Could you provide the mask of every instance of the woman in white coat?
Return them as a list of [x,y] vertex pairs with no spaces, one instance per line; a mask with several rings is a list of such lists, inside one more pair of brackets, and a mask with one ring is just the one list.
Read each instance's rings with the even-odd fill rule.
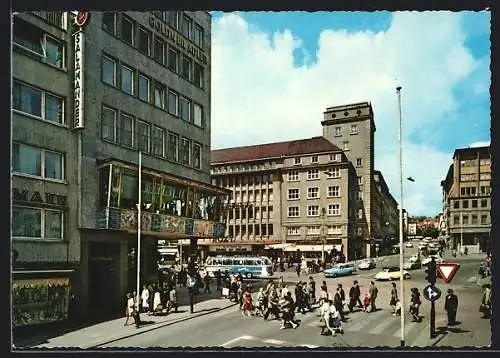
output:
[[161,298],[159,290],[154,293],[153,306],[154,313],[161,312],[163,308],[161,304]]
[[142,311],[144,312],[148,312],[149,308],[148,300],[149,298],[149,291],[145,284],[143,287],[143,289],[141,294],[142,306]]

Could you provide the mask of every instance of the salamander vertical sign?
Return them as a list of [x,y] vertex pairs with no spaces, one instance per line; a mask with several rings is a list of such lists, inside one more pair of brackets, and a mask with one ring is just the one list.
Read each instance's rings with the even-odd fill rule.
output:
[[83,31],[81,29],[73,35],[74,37],[74,102],[73,129],[84,128],[84,58],[84,49],[85,39]]

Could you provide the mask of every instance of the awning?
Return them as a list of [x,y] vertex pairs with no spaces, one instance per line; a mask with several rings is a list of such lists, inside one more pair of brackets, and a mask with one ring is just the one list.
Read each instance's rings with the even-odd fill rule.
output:
[[295,251],[299,250],[302,252],[320,252],[324,251],[329,252],[335,248],[337,251],[341,251],[342,245],[330,245],[326,244],[328,245],[294,245],[284,248],[284,251],[289,252],[297,252]]
[[294,245],[290,243],[280,243],[278,244],[270,244],[265,246],[264,248],[267,249],[286,249],[284,248]]
[[68,286],[69,284],[69,278],[52,278],[48,279],[35,279],[17,280],[13,280],[13,288],[33,287],[38,286]]

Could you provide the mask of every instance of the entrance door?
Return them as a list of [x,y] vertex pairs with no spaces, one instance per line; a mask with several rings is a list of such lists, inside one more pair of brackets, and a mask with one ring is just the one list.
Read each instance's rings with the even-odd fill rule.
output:
[[98,320],[111,318],[124,314],[125,298],[121,297],[119,290],[118,263],[119,245],[112,243],[91,243],[89,245],[89,290],[88,294],[89,300],[89,310],[90,318]]

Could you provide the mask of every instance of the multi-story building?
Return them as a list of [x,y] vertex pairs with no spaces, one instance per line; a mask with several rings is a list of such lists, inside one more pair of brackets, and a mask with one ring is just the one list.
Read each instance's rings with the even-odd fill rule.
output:
[[175,246],[187,242],[187,253],[198,238],[223,236],[224,227],[221,223],[221,204],[228,191],[210,185],[210,89],[211,17],[207,12],[169,11],[165,12],[33,12],[16,14],[13,18],[13,101],[12,116],[13,138],[13,205],[12,244],[16,261],[13,269],[14,325],[53,321],[67,317],[70,291],[76,298],[76,308],[86,317],[122,313],[125,294],[136,286],[139,152],[142,158],[141,268],[141,281],[157,277],[158,239],[166,240]]
[[[217,150],[212,151],[212,167],[213,183],[235,191],[235,205],[239,205],[237,196],[251,181],[256,169],[258,175],[273,175],[273,191],[275,200],[282,200],[271,204],[275,212],[278,207],[280,216],[273,218],[273,237],[282,243],[297,242],[319,243],[325,241],[349,257],[375,256],[375,240],[376,236],[393,235],[397,232],[397,204],[389,191],[381,173],[373,170],[374,133],[375,129],[372,107],[368,102],[328,108],[324,114],[323,127],[323,136],[309,139]],[[233,223],[229,221],[228,238],[243,238],[241,229],[247,234],[249,229],[236,228],[240,223],[235,221],[235,229],[230,229]],[[243,178],[237,182],[231,181],[234,176]],[[218,248],[223,251],[224,246],[219,243]],[[319,247],[310,249],[320,251]],[[253,247],[247,246],[249,252]]]
[[443,190],[443,212],[447,220],[447,234],[449,238],[449,245],[454,248],[468,247],[470,252],[476,251],[489,252],[490,246],[491,217],[490,213],[491,205],[491,157],[488,146],[483,147],[465,148],[456,149],[453,156],[453,161],[448,170],[446,177],[441,183]]

